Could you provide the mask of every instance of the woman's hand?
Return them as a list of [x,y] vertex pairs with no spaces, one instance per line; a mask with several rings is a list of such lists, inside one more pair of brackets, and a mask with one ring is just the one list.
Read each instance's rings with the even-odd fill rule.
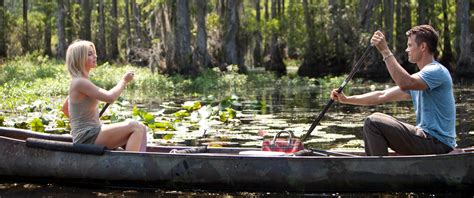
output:
[[332,100],[342,103],[346,103],[344,102],[348,99],[346,97],[342,92],[340,93],[337,92],[338,89],[334,89],[331,91],[331,95],[330,96]]
[[128,71],[128,73],[127,71],[123,77],[123,80],[127,83],[128,83],[134,79],[134,72],[132,71]]

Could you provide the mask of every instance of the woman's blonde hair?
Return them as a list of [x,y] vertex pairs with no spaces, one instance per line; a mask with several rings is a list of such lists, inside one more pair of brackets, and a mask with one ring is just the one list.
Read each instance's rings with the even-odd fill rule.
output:
[[83,40],[78,40],[70,44],[67,50],[66,55],[66,65],[71,76],[74,77],[86,77],[86,71],[85,69],[88,56],[88,52],[91,46],[95,54],[96,52],[95,47],[93,43],[89,41]]

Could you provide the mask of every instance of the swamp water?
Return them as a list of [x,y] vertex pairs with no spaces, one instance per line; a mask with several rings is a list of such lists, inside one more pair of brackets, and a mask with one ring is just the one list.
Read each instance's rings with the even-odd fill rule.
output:
[[[258,135],[261,129],[267,132],[265,138],[269,138],[279,130],[292,130],[298,137],[303,135],[328,101],[328,90],[300,87],[290,89],[268,88],[249,89],[245,99],[240,101],[241,107],[237,122],[230,124],[218,123],[207,127],[204,133],[198,129],[193,132],[188,132],[183,135],[175,135],[171,138],[161,143],[172,144],[202,145],[207,144],[211,146],[234,146],[253,147],[261,145],[262,137]],[[307,194],[251,192],[227,192],[187,191],[160,189],[115,189],[69,186],[65,186],[61,184],[39,183],[32,184],[22,181],[0,181],[0,197],[37,197],[41,196],[58,197],[121,196],[186,197],[213,197],[217,196],[228,197],[297,197],[304,196],[327,197],[337,196],[348,197],[385,196],[416,196],[428,197],[433,196],[466,196],[457,192],[433,193],[428,192],[406,193],[327,193]],[[306,146],[321,149],[354,150],[363,151],[363,143],[361,135],[363,119],[374,112],[380,112],[392,115],[409,123],[415,123],[415,118],[412,107],[411,102],[400,102],[374,106],[356,106],[336,104],[332,106],[307,142]],[[473,121],[474,87],[456,85],[455,92],[457,119],[458,145],[462,147],[474,145],[474,125]],[[376,89],[373,87],[352,87],[348,91],[351,95],[365,92]],[[151,102],[143,106],[150,112],[161,111],[162,107]],[[254,100],[265,101],[265,105],[255,106]],[[153,135],[158,138],[170,132],[165,132]],[[160,143],[155,140],[151,140],[151,144]]]

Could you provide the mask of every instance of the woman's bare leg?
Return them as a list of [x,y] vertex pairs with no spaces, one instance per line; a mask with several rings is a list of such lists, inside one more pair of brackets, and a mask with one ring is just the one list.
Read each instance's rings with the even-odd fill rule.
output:
[[147,128],[146,126],[142,126],[144,127],[144,131],[145,131],[143,134],[143,138],[140,150],[142,152],[146,152],[147,146]]
[[136,121],[125,121],[127,122],[116,123],[108,125],[103,125],[101,131],[96,139],[95,144],[102,145],[106,146],[106,147],[111,149],[116,148],[127,143],[126,150],[131,151],[139,151],[142,144],[143,139],[142,137],[145,132],[144,129],[144,125]]

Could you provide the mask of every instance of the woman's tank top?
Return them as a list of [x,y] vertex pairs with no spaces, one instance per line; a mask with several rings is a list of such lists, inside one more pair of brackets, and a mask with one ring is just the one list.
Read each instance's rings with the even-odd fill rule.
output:
[[91,97],[87,97],[79,103],[73,103],[69,99],[69,113],[70,118],[71,134],[73,138],[73,142],[77,142],[77,140],[81,139],[85,134],[85,133],[94,128],[101,128],[101,123],[99,119],[99,115],[97,106],[99,102],[98,100],[90,98]]

